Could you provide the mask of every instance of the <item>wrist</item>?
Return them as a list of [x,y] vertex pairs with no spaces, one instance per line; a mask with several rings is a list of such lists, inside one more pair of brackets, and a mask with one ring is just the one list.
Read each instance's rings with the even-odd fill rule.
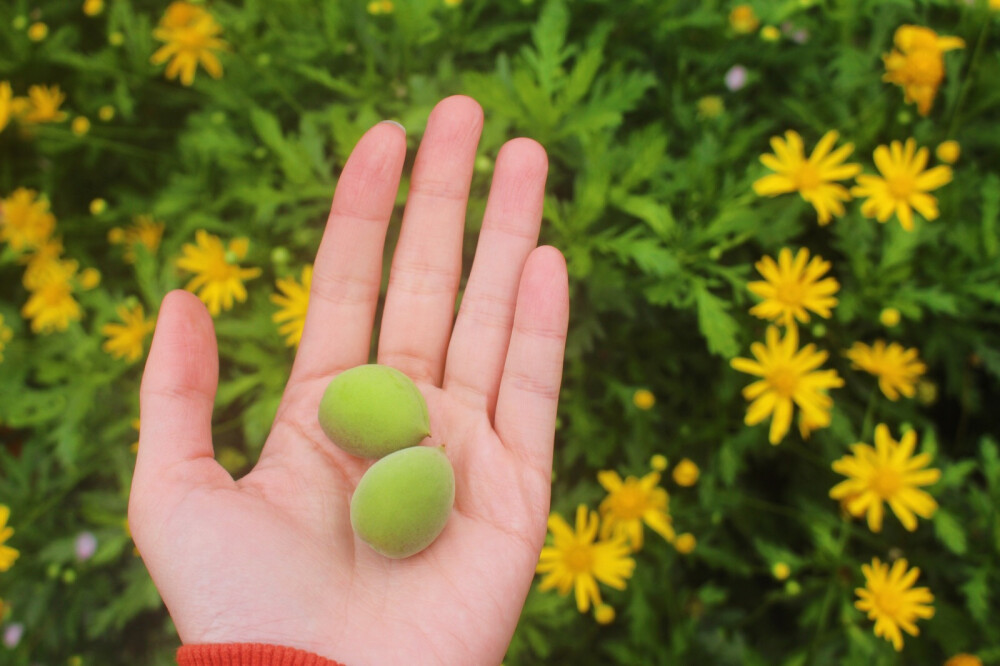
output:
[[317,654],[291,647],[258,643],[214,643],[210,644],[192,644],[180,646],[176,654],[178,666],[345,666],[340,663]]

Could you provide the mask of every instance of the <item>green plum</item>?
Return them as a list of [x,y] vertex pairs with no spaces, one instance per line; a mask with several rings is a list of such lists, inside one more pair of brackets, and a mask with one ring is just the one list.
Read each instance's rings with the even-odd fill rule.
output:
[[361,478],[351,499],[350,510],[351,524],[356,534],[376,551],[392,559],[406,558],[423,550],[439,536],[448,521],[454,501],[455,491],[454,471],[442,447],[417,446],[396,451],[375,462]]
[[369,364],[354,367],[339,374],[329,383],[320,402],[318,416],[321,429],[340,448],[354,455],[367,458],[379,458],[400,449],[417,445],[430,434],[428,409],[422,394],[410,378],[401,371],[385,365]]

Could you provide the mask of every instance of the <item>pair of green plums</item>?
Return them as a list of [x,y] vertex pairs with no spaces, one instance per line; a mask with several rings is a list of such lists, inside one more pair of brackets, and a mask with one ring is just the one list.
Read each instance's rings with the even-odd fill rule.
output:
[[352,455],[376,460],[361,478],[351,499],[350,518],[355,534],[376,551],[392,559],[405,558],[420,552],[432,543],[444,529],[454,502],[455,482],[453,469],[442,447],[418,446],[430,433],[428,408],[422,394],[409,377],[390,366],[369,364],[355,367],[341,373],[330,382],[320,402],[318,417],[321,428],[333,443]]

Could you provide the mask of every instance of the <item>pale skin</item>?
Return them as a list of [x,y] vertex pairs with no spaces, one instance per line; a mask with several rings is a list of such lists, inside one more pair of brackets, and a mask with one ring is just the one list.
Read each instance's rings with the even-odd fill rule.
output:
[[214,460],[211,430],[213,403],[218,381],[218,355],[211,316],[196,296],[178,289],[164,298],[142,381],[140,444],[129,504],[129,524],[137,546],[185,644],[256,642],[296,647],[354,666],[393,664],[500,664],[513,633],[546,535],[554,432],[569,309],[566,264],[558,249],[537,246],[547,168],[545,149],[530,139],[512,139],[499,151],[477,248],[457,315],[454,309],[462,272],[461,252],[470,184],[484,113],[473,99],[457,96],[440,101],[431,114],[416,157],[398,245],[393,255],[378,343],[377,362],[399,368],[416,382],[428,402],[432,435],[424,444],[443,444],[456,473],[456,503],[444,531],[429,548],[410,558],[394,561],[376,553],[354,535],[349,522],[349,499],[368,462],[339,451],[324,435],[317,421],[318,403],[330,379],[343,370],[368,362],[382,272],[383,246],[406,153],[404,130],[387,122],[376,125],[357,143],[337,182],[330,213],[318,251],[304,332],[277,415],[256,466],[237,481]]

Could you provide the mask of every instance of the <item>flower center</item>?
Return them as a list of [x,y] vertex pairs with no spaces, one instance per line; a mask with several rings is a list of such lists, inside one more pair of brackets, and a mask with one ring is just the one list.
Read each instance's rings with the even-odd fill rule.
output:
[[615,509],[615,513],[619,519],[634,519],[642,516],[645,503],[645,497],[641,489],[633,485],[626,485],[619,490],[616,494]]
[[881,610],[883,614],[894,619],[898,617],[902,606],[902,600],[901,595],[892,590],[882,590],[873,595],[875,605]]
[[564,561],[567,568],[574,573],[583,573],[591,571],[593,558],[590,545],[576,544],[566,550],[564,556]]
[[815,190],[821,183],[820,175],[817,169],[809,162],[803,162],[795,173],[793,179],[798,191],[802,192]]
[[927,50],[913,51],[908,55],[907,72],[912,83],[935,86],[940,82],[944,75],[942,59],[938,51]]
[[799,381],[799,374],[786,367],[782,367],[771,372],[767,377],[768,382],[776,393],[783,398],[790,399],[795,394]]
[[871,481],[872,488],[882,499],[888,499],[895,496],[902,485],[902,480],[900,475],[896,469],[888,466],[884,466],[876,469],[875,474]]
[[888,188],[891,195],[898,200],[908,200],[914,191],[914,179],[908,175],[898,175],[891,178],[887,179]]
[[776,289],[776,299],[782,303],[788,305],[797,305],[801,304],[803,297],[803,286],[800,282],[788,281],[778,285]]

